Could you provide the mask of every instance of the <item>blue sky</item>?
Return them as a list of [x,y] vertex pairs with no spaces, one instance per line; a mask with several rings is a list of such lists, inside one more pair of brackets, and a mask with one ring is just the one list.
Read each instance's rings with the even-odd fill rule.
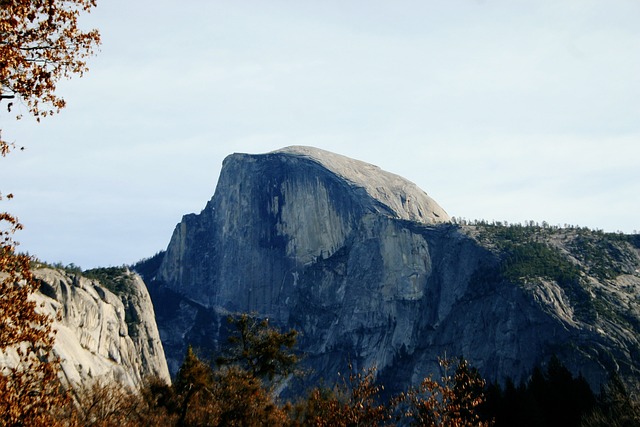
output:
[[165,248],[182,214],[200,211],[213,194],[223,158],[234,152],[263,153],[290,145],[310,145],[366,161],[414,181],[453,216],[513,221],[534,220],[629,232],[640,229],[640,31],[640,3],[634,0],[440,1],[236,1],[102,0],[95,11],[81,19],[85,26],[100,28],[104,43],[85,77],[61,83],[59,92],[69,104],[62,113],[37,124],[30,117],[17,122],[3,112],[0,121],[4,137],[26,147],[0,161],[1,190],[17,196],[1,208],[17,214],[26,227],[17,236],[22,249],[50,262],[74,263],[85,268],[131,263]]

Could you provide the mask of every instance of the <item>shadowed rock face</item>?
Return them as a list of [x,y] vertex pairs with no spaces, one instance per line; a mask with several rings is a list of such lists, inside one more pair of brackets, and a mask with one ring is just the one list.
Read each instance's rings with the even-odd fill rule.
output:
[[[499,277],[503,255],[494,245],[476,239],[473,228],[450,224],[448,214],[412,182],[365,163],[308,147],[292,147],[262,155],[233,154],[225,160],[215,194],[200,214],[186,215],[176,229],[151,286],[159,327],[172,372],[176,372],[188,343],[216,351],[225,340],[224,318],[228,312],[255,312],[284,327],[298,329],[306,364],[315,371],[309,381],[322,377],[331,379],[351,361],[356,367],[375,365],[390,389],[400,389],[436,371],[438,356],[465,356],[487,379],[524,378],[534,366],[556,355],[575,373],[582,372],[594,387],[607,378],[607,369],[614,368],[628,378],[638,374],[638,326],[594,319],[588,321],[577,316],[567,290],[552,280],[539,279],[527,284]],[[632,296],[640,287],[639,275],[627,275],[630,311],[637,320],[637,300]],[[640,265],[636,252],[630,264]]]
[[41,291],[34,294],[35,301],[44,305],[44,309],[52,316],[60,315],[60,319],[54,322],[54,328],[57,332],[53,352],[60,357],[64,380],[73,385],[79,385],[96,378],[115,380],[120,384],[135,387],[141,386],[144,378],[155,376],[170,381],[169,373],[163,349],[155,322],[153,306],[145,285],[138,275],[129,272],[129,286],[126,293],[118,296],[106,288],[98,281],[56,269],[43,268],[34,271],[36,279],[41,283]]

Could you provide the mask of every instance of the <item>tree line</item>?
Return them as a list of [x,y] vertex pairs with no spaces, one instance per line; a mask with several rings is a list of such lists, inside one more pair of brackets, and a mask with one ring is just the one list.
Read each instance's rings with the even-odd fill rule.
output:
[[333,386],[314,386],[297,398],[285,399],[278,397],[280,388],[295,375],[305,375],[297,369],[299,356],[295,348],[297,334],[295,330],[283,332],[270,325],[268,320],[245,314],[228,318],[233,330],[225,350],[214,360],[206,360],[189,346],[183,363],[171,386],[156,378],[147,379],[141,390],[127,390],[114,383],[98,381],[76,392],[73,403],[61,414],[69,425],[94,426],[377,426],[404,425],[439,426],[487,426],[491,424],[481,419],[480,406],[484,401],[484,379],[463,360],[440,359],[441,375],[438,379],[426,378],[417,386],[397,395],[383,398],[383,386],[375,381],[375,369],[347,372]]
[[[640,404],[628,392],[621,380],[614,376],[598,395],[594,394],[583,377],[574,377],[555,357],[551,359],[545,369],[537,368],[526,381],[517,386],[510,379],[504,384],[487,384],[476,369],[463,359],[439,359],[440,375],[436,378],[426,377],[416,386],[391,396],[384,393],[384,384],[377,383],[375,368],[358,371],[352,369],[331,386],[313,386],[298,397],[285,399],[279,392],[292,377],[305,374],[298,369],[300,357],[295,347],[297,334],[295,330],[283,332],[272,326],[268,320],[245,314],[228,318],[233,331],[224,350],[214,359],[207,359],[190,347],[173,383],[168,384],[157,378],[147,378],[140,390],[130,390],[116,383],[98,379],[78,390],[68,390],[63,406],[49,409],[53,415],[48,422],[56,426],[177,426],[389,426],[402,425],[425,426],[479,426],[572,427],[637,426],[640,422]],[[0,421],[0,425],[13,426],[26,424]]]

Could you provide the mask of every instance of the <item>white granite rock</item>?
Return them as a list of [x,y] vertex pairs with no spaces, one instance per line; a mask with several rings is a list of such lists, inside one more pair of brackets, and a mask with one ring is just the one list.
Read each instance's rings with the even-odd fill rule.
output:
[[138,275],[130,272],[130,286],[122,296],[115,295],[95,280],[61,270],[48,268],[35,269],[35,277],[41,284],[41,292],[34,293],[34,299],[40,304],[44,304],[44,310],[52,316],[60,315],[60,319],[54,322],[54,328],[57,332],[54,353],[60,358],[64,379],[74,385],[80,385],[93,378],[113,379],[120,383],[134,388],[140,386],[144,377],[157,376],[169,382],[170,378],[162,346],[155,321],[153,306],[144,283]]

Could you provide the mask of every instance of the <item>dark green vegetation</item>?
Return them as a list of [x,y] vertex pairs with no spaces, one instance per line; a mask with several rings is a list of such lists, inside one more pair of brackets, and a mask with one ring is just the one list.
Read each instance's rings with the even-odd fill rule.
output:
[[[485,269],[478,276],[478,280],[486,283],[504,280],[530,287],[543,280],[553,281],[561,287],[574,308],[577,318],[586,322],[592,322],[600,317],[630,324],[640,332],[640,328],[630,310],[619,306],[605,287],[594,286],[590,278],[606,284],[625,274],[632,275],[636,273],[640,236],[617,233],[610,233],[578,227],[570,227],[562,228],[546,224],[540,225],[532,221],[525,225],[519,224],[505,224],[497,222],[476,221],[470,225],[465,224],[482,244],[494,249],[499,258],[499,266]],[[640,294],[635,298],[637,304]],[[633,292],[632,288],[624,290]]]
[[612,375],[609,383],[604,386],[598,395],[594,394],[583,377],[574,377],[556,358],[552,358],[544,369],[535,368],[528,380],[517,386],[509,380],[504,387],[493,383],[485,389],[485,400],[480,410],[484,419],[492,419],[495,427],[519,426],[524,427],[551,427],[580,426],[585,427],[626,426],[640,426],[640,408],[638,400],[631,397],[624,385],[616,375]]
[[[134,277],[128,267],[124,266],[118,267],[104,267],[85,270],[83,272],[82,268],[73,264],[64,265],[60,263],[51,264],[37,260],[32,260],[32,264],[31,268],[41,268],[43,267],[61,270],[71,275],[82,276],[88,279],[96,280],[104,287],[116,295],[119,296],[127,295],[134,284]],[[140,261],[142,264],[144,261]]]
[[134,264],[131,268],[141,275],[147,283],[153,280],[164,258],[165,251],[160,251],[151,257],[143,259]]
[[472,226],[476,231],[478,240],[505,252],[506,256],[503,260],[502,273],[508,279],[520,279],[538,277],[545,277],[563,284],[574,282],[581,278],[581,273],[588,274],[602,280],[613,279],[622,274],[634,274],[632,248],[639,249],[640,236],[617,233],[606,233],[602,231],[578,227],[561,228],[544,223],[540,225],[532,221],[525,225],[519,224],[505,224],[498,222],[475,221]]
[[638,239],[636,239],[632,236],[609,233],[596,232],[588,233],[578,233],[569,246],[581,262],[588,266],[588,270],[589,274],[601,280],[613,279],[622,274],[633,274],[633,270],[629,266],[632,261],[632,258],[627,250],[626,244],[631,245],[637,248]]
[[564,287],[569,287],[580,280],[580,269],[557,249],[540,238],[539,228],[516,225],[506,226],[487,225],[478,226],[478,239],[487,244],[496,246],[502,253],[502,257],[499,272],[505,279],[513,281],[524,281],[528,279],[543,278],[555,281]]
[[94,279],[100,282],[100,284],[116,295],[120,296],[124,294],[127,294],[133,285],[134,281],[133,277],[128,268],[124,267],[108,267],[104,268],[99,268],[87,270],[83,272],[84,276],[90,279]]
[[504,387],[495,384],[487,387],[486,400],[483,410],[486,417],[495,419],[495,427],[512,426],[534,427],[539,426],[551,427],[558,426],[580,426],[583,418],[594,411],[596,407],[596,399],[585,379],[581,377],[574,378],[571,374],[556,358],[552,358],[545,369],[536,368],[528,380],[517,387],[509,379]]
[[270,382],[276,381],[280,378],[288,376],[293,373],[293,367],[297,364],[298,357],[291,351],[296,343],[297,332],[293,330],[283,333],[274,328],[270,327],[268,319],[261,319],[245,314],[235,317],[229,317],[228,321],[234,330],[228,340],[231,345],[227,347],[223,355],[216,358],[216,365],[221,366],[238,366],[249,372],[255,377],[266,379]]

